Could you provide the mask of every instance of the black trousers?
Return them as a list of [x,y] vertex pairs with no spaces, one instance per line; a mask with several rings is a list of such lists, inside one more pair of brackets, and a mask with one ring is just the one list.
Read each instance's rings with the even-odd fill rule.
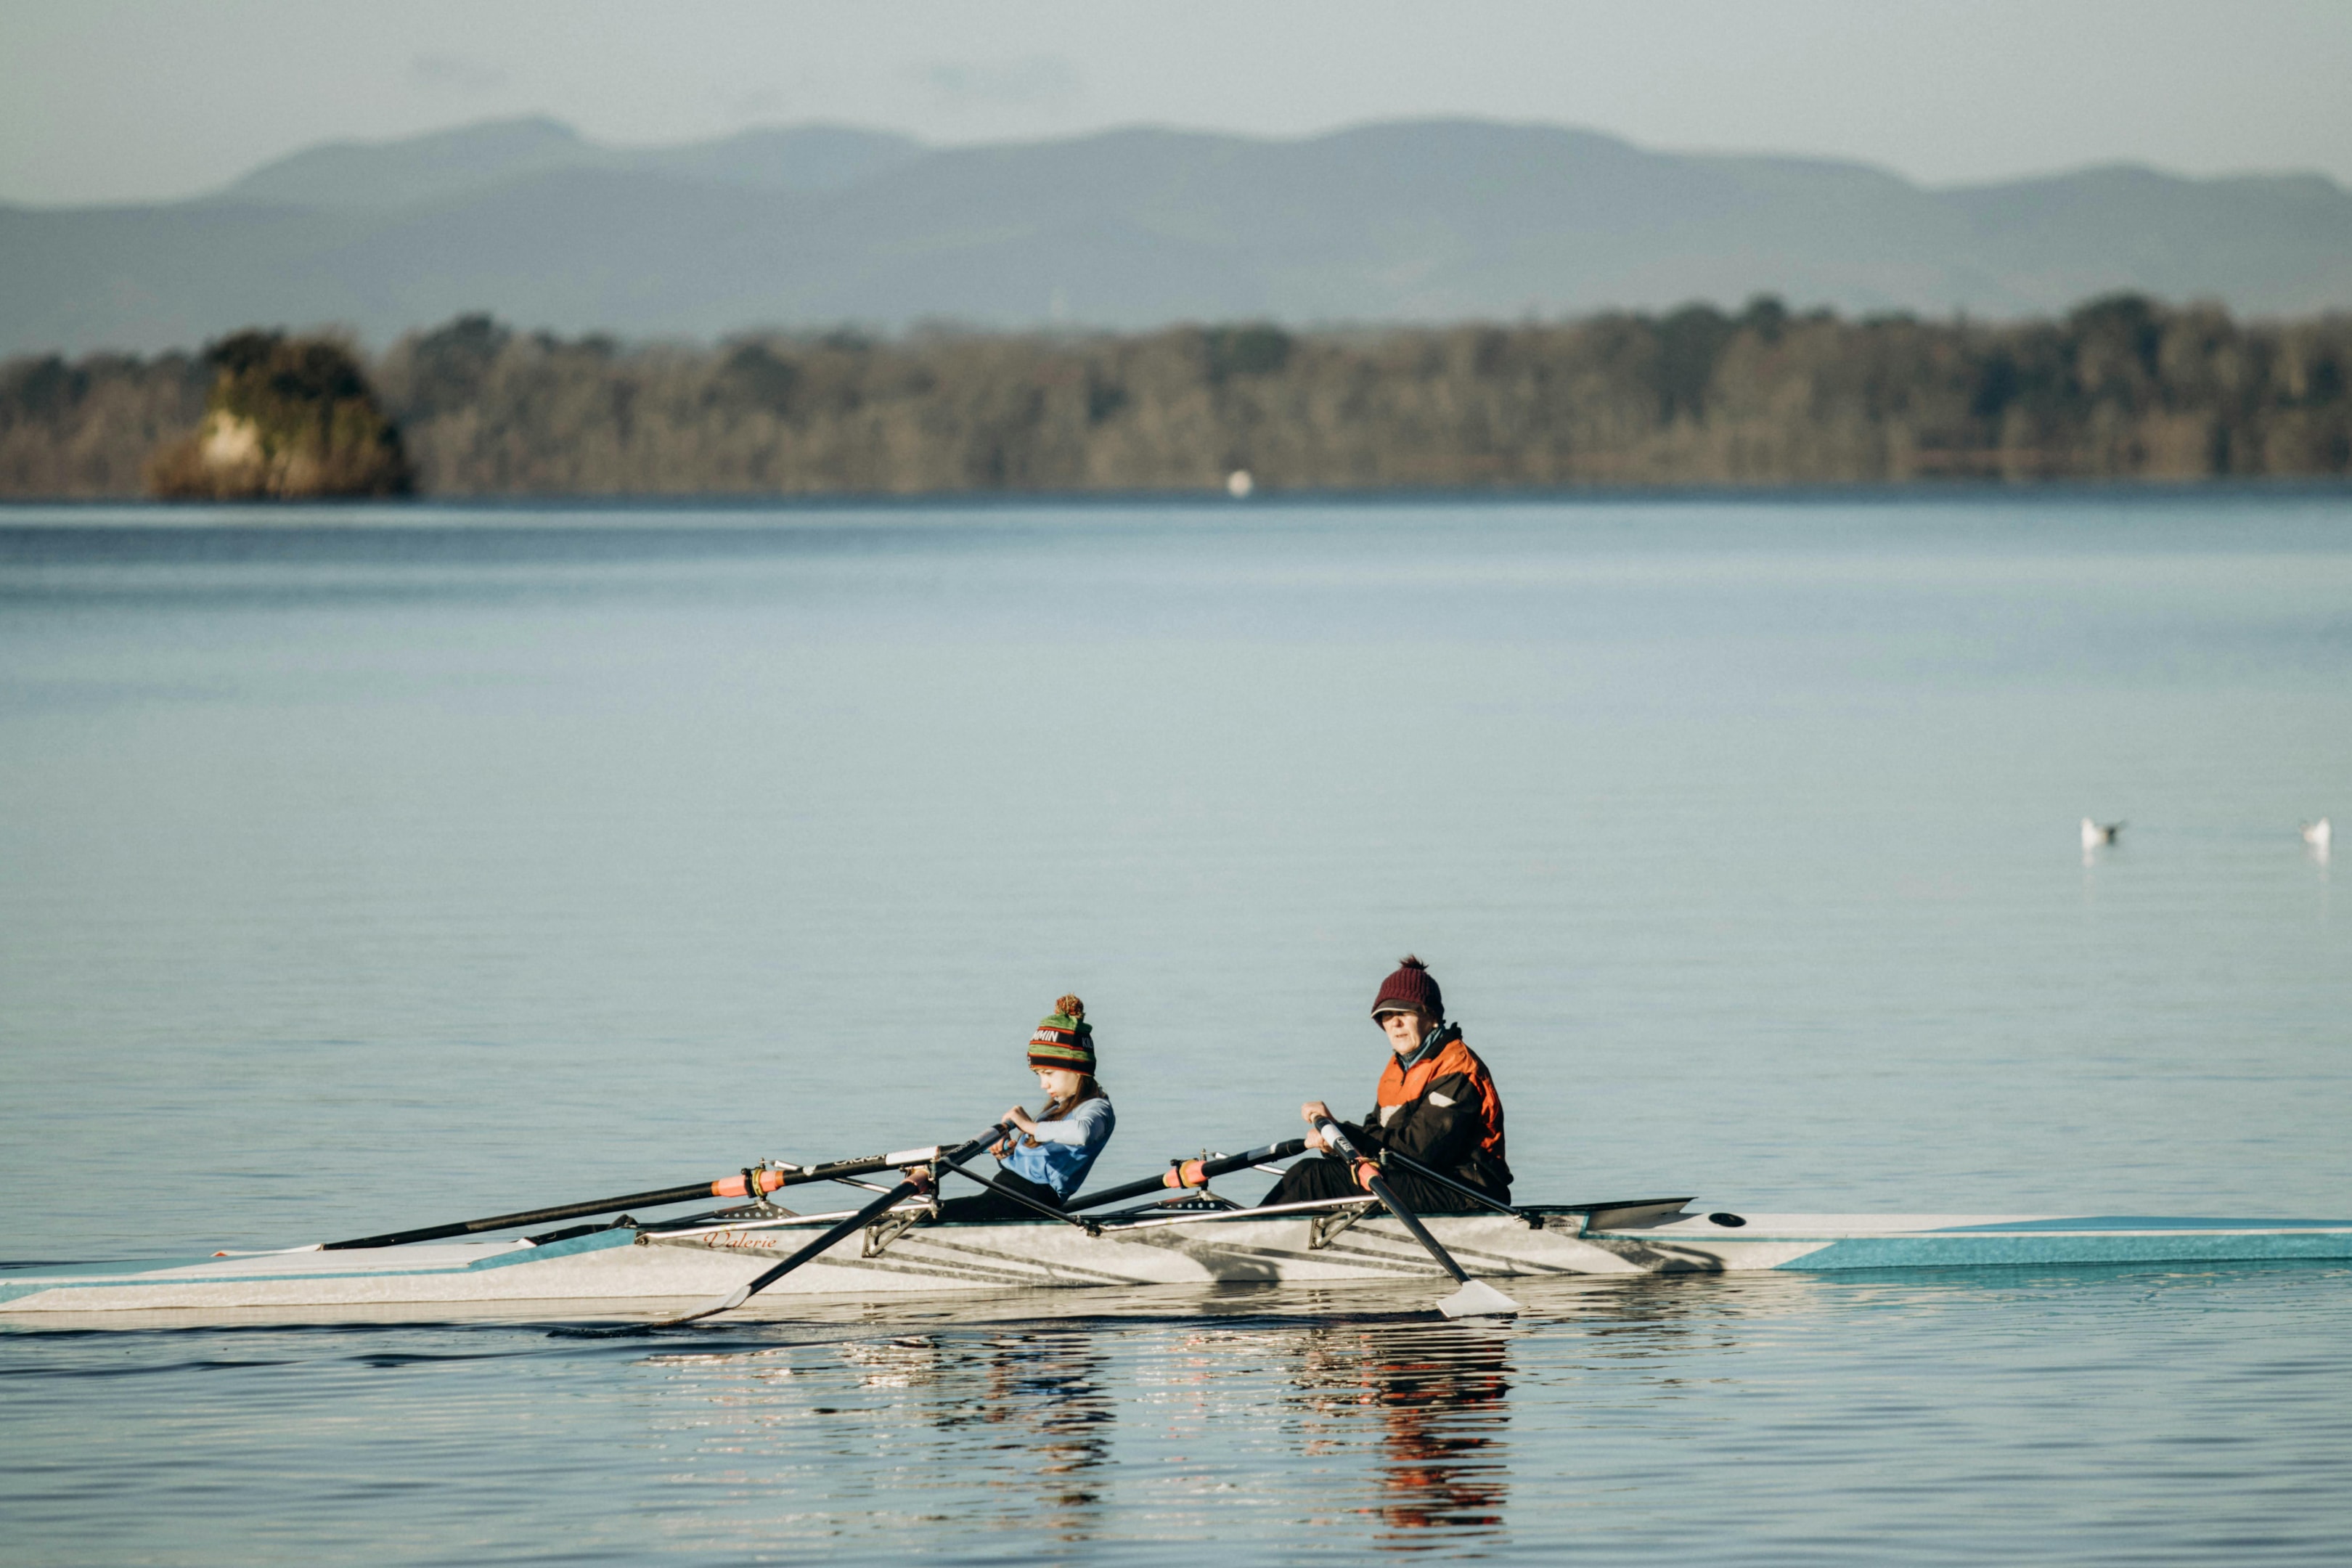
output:
[[[1365,1190],[1356,1185],[1350,1165],[1340,1158],[1322,1156],[1307,1158],[1291,1167],[1264,1200],[1265,1205],[1367,1195]],[[1382,1173],[1384,1183],[1416,1214],[1487,1213],[1473,1201],[1413,1173],[1399,1169]],[[1508,1202],[1507,1191],[1490,1194],[1498,1202]]]
[[[942,1204],[940,1223],[981,1223],[1005,1220],[1043,1220],[1045,1216],[997,1192],[985,1190],[968,1195],[948,1199]],[[993,1179],[1004,1187],[1019,1193],[1057,1212],[1063,1204],[1051,1187],[1038,1184],[1008,1171],[998,1170]]]

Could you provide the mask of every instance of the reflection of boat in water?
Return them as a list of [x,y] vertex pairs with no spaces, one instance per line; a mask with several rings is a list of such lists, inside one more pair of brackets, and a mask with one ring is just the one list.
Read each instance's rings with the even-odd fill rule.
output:
[[[1441,1530],[1459,1539],[1500,1530],[1507,1497],[1505,1427],[1508,1413],[1510,1332],[1496,1327],[1409,1324],[1319,1330],[1307,1335],[1296,1375],[1301,1403],[1313,1421],[1305,1433],[1308,1444],[1333,1442],[1332,1430],[1373,1440],[1377,1497],[1370,1508],[1392,1531]],[[1370,1419],[1370,1433],[1348,1433]]]
[[640,1363],[677,1377],[702,1410],[676,1428],[689,1435],[689,1454],[672,1456],[677,1475],[724,1475],[731,1487],[754,1475],[790,1504],[798,1529],[814,1525],[829,1539],[876,1527],[875,1497],[808,1494],[807,1485],[833,1459],[853,1454],[898,1453],[937,1482],[902,1488],[882,1509],[907,1518],[950,1518],[974,1532],[1013,1531],[1050,1542],[1198,1539],[1212,1515],[1249,1509],[1275,1525],[1339,1523],[1349,1535],[1416,1549],[1498,1536],[1509,1504],[1511,1357],[1519,1333],[1505,1325],[1357,1316],[1280,1320],[1252,1312],[1233,1326],[1179,1325],[1155,1312],[1136,1320],[1013,1330],[971,1327],[885,1338],[741,1341],[719,1352],[653,1353]]
[[1094,1475],[1110,1458],[1109,1428],[1115,1418],[1115,1405],[1105,1391],[1105,1362],[1084,1336],[1022,1335],[992,1340],[987,1350],[985,1387],[972,1408],[972,1417],[983,1423],[1013,1427],[1012,1438],[1027,1457],[1044,1510],[1037,1522],[1044,1528],[1062,1532],[1076,1529],[1101,1500]]
[[[957,1492],[956,1517],[974,1530],[1026,1530],[1073,1540],[1097,1533],[1112,1468],[1118,1405],[1108,1357],[1086,1330],[1017,1331],[817,1340],[647,1356],[641,1364],[675,1377],[705,1410],[681,1426],[691,1436],[677,1475],[725,1475],[730,1487],[754,1483],[794,1500],[795,1539],[807,1540],[807,1521],[830,1515],[821,1538],[842,1549],[852,1521],[859,1531],[940,1519],[942,1488]],[[851,1455],[868,1460],[878,1451],[902,1453],[926,1478],[880,1498],[855,1493],[812,1496],[809,1479]]]
[[[665,1225],[629,1223],[531,1239],[441,1243],[358,1250],[302,1250],[168,1262],[18,1268],[0,1273],[0,1318],[156,1312],[181,1322],[263,1315],[273,1321],[658,1312],[734,1289],[838,1215],[794,1215],[771,1209]],[[2352,1221],[2035,1215],[1748,1215],[1687,1213],[1684,1199],[1529,1207],[1521,1215],[1431,1215],[1429,1226],[1473,1273],[1495,1277],[2352,1258]],[[1366,1199],[1269,1209],[1150,1208],[1076,1223],[924,1224],[919,1204],[887,1215],[778,1282],[751,1311],[784,1316],[793,1296],[856,1300],[1030,1289],[1246,1283],[1314,1287],[1442,1278],[1411,1235]]]

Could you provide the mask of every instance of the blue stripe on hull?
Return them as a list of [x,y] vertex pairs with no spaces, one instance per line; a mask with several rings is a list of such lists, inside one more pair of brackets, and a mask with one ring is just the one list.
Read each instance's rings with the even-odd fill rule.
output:
[[576,1254],[597,1251],[635,1244],[637,1233],[633,1229],[622,1228],[603,1231],[530,1248],[519,1248],[465,1265],[465,1271],[472,1272],[533,1262]]
[[2217,1232],[2352,1230],[2352,1219],[2251,1219],[2163,1216],[2100,1216],[2062,1217],[1941,1227],[1936,1234],[2046,1231],[2194,1231]]
[[2265,1235],[2142,1232],[2118,1235],[1990,1234],[1986,1232],[1841,1239],[1778,1268],[1791,1270],[1831,1270],[1899,1268],[1986,1267],[2061,1264],[2257,1261],[2281,1259],[2352,1259],[2352,1229],[2333,1232]]
[[49,1283],[26,1285],[0,1285],[0,1304],[4,1304],[22,1298],[45,1292],[60,1287]]

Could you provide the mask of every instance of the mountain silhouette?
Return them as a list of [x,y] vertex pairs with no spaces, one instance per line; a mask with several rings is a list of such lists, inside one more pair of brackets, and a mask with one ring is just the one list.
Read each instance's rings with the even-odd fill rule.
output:
[[2298,314],[2352,306],[2352,194],[2317,174],[2189,179],[2123,165],[1971,187],[1927,188],[1866,165],[1822,160],[1659,153],[1591,131],[1471,121],[1391,121],[1289,141],[1141,128],[1025,144],[933,148],[887,133],[823,125],[754,131],[717,142],[665,149],[605,148],[550,120],[488,123],[383,144],[335,143],[296,153],[194,202],[98,208],[0,207],[0,353],[187,346],[247,324],[345,324],[375,342],[473,310],[554,331],[707,338],[753,328],[953,323],[983,328],[1141,328],[1176,321],[1271,320],[1298,325],[1547,317],[1777,294],[1797,308],[2007,317],[2048,312],[2109,290],[2217,300],[2243,315]]

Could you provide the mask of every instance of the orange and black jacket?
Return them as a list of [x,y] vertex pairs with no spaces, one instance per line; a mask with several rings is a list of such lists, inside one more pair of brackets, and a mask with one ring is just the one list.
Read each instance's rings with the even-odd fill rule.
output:
[[1503,1105],[1490,1074],[1479,1058],[1463,1042],[1458,1026],[1448,1025],[1427,1039],[1410,1060],[1392,1057],[1381,1079],[1374,1110],[1360,1128],[1349,1128],[1350,1137],[1381,1151],[1393,1150],[1431,1169],[1507,1201],[1512,1177],[1507,1163]]

